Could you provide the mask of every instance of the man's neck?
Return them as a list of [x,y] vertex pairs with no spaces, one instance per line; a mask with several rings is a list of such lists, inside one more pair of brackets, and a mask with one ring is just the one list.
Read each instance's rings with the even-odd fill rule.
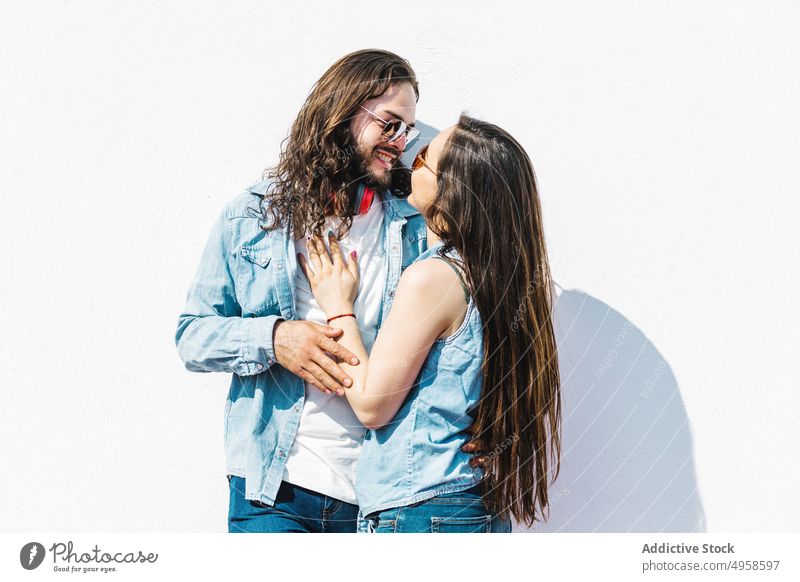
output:
[[338,216],[343,219],[345,214],[351,217],[366,213],[371,205],[373,198],[378,194],[375,189],[368,186],[362,181],[351,183],[347,188],[348,200],[346,209],[337,210],[335,205],[329,205],[326,211],[326,217]]

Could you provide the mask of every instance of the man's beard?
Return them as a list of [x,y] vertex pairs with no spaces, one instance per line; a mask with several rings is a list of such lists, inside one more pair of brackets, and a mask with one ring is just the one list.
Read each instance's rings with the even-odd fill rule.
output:
[[393,177],[391,172],[394,170],[394,165],[391,169],[381,171],[378,175],[370,166],[374,159],[374,149],[367,151],[357,148],[352,160],[352,166],[357,174],[359,180],[365,183],[365,185],[373,189],[378,192],[382,192],[390,188],[393,183]]

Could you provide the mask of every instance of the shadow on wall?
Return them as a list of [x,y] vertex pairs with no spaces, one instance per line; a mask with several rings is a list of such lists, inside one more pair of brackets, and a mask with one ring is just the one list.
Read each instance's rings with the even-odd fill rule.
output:
[[705,515],[697,487],[690,427],[677,382],[668,363],[641,331],[621,314],[602,302],[578,290],[564,290],[556,287],[555,328],[562,377],[563,429],[561,473],[550,489],[550,514],[547,523],[537,522],[530,528],[515,523],[514,531],[529,532],[703,532],[706,528]]
[[[548,523],[535,523],[531,528],[515,524],[514,531],[528,532],[702,532],[706,530],[705,516],[697,485],[690,427],[677,382],[669,365],[656,348],[635,325],[608,305],[580,291],[556,288],[555,328],[562,377],[563,431],[561,473],[550,489],[550,511]],[[429,143],[441,130],[417,120],[420,137],[403,153],[402,161],[408,168],[421,147]]]

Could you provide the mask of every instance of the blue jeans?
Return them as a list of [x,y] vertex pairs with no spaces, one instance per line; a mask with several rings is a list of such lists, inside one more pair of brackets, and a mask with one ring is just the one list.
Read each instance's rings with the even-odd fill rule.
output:
[[355,533],[357,528],[358,506],[285,482],[281,483],[274,506],[244,499],[245,479],[235,476],[228,476],[230,489],[228,527],[230,533]]
[[511,531],[510,520],[491,515],[483,504],[480,492],[480,487],[476,486],[468,490],[454,493],[445,494],[408,506],[388,509],[373,513],[363,518],[359,525],[359,531],[374,533],[507,533]]

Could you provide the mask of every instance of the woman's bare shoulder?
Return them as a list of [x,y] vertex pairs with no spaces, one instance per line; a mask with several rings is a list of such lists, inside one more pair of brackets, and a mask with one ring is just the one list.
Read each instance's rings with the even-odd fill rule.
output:
[[431,257],[415,263],[408,267],[401,277],[397,292],[397,297],[403,304],[415,306],[421,312],[433,317],[443,325],[442,337],[447,336],[449,331],[458,328],[463,320],[467,306],[460,280],[453,268],[444,261]]

